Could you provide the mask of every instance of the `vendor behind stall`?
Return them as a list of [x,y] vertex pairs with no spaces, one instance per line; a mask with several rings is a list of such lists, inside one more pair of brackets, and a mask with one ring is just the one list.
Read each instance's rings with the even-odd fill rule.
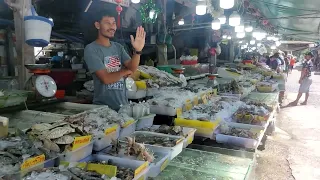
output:
[[126,77],[136,71],[139,65],[141,52],[145,44],[145,38],[146,34],[143,27],[138,27],[136,33],[136,37],[130,36],[132,45],[135,52],[131,59],[122,46],[118,43],[109,40],[114,37],[117,26],[116,25],[116,21],[114,17],[104,11],[99,14],[94,24],[98,32],[98,36],[95,41],[87,45],[84,51],[84,58],[90,72],[93,76],[94,86],[94,94],[93,103],[100,105],[107,105],[116,111],[120,109],[120,106],[128,103],[128,97],[127,97],[125,81]]

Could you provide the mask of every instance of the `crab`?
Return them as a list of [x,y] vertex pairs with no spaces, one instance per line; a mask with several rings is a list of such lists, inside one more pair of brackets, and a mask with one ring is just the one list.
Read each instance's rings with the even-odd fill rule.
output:
[[127,137],[126,137],[128,145],[127,146],[127,150],[126,154],[129,155],[136,155],[138,160],[142,160],[150,162],[153,162],[154,158],[153,153],[151,153],[149,149],[144,146],[144,144],[138,143],[135,142],[135,138]]

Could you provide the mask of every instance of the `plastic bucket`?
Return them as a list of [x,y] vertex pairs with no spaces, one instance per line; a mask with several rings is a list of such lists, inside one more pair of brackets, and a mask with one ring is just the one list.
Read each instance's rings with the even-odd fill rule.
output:
[[36,47],[44,47],[48,45],[50,41],[51,31],[54,23],[47,18],[41,16],[37,16],[36,17],[34,8],[32,6],[31,10],[32,12],[32,16],[26,16],[24,17],[25,29],[25,35],[26,43],[31,46]]

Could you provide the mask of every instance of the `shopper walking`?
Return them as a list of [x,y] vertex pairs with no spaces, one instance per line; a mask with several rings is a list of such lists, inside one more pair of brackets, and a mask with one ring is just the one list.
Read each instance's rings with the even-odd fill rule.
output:
[[312,60],[313,56],[311,52],[309,52],[305,54],[305,59],[303,63],[303,67],[301,73],[301,75],[299,81],[300,86],[298,95],[297,96],[296,100],[290,103],[289,105],[292,106],[296,106],[298,103],[303,93],[305,93],[305,101],[300,105],[306,105],[308,100],[310,87],[312,83],[311,74],[312,76],[312,65],[313,67]]

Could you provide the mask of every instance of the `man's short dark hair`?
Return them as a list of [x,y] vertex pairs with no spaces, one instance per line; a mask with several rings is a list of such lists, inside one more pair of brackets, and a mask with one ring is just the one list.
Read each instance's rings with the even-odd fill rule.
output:
[[98,12],[97,13],[95,18],[95,22],[100,22],[103,18],[104,17],[115,17],[115,13],[113,12],[111,12],[106,10],[102,10]]

